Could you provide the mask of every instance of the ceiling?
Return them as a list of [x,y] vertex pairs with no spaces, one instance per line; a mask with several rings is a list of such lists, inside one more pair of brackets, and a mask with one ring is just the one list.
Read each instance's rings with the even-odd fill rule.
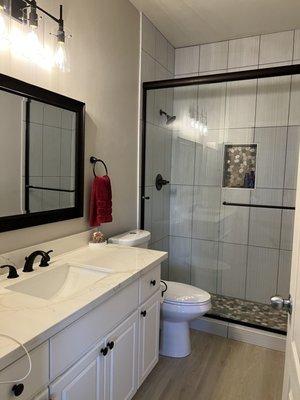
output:
[[262,33],[269,33],[297,28],[300,28],[300,0],[130,0],[136,8],[144,13],[175,47],[182,47],[202,43],[206,43],[242,37],[254,35]]

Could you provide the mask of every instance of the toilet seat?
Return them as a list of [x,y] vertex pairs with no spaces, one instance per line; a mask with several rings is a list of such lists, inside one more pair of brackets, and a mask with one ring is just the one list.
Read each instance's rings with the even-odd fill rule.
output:
[[170,282],[166,281],[168,288],[164,295],[164,303],[185,306],[193,306],[210,304],[211,300],[211,297],[209,293],[199,288],[189,285],[176,282]]

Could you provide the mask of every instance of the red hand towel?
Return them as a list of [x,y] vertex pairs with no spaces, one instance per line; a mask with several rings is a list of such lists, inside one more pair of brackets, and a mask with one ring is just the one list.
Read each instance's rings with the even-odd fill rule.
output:
[[100,224],[105,223],[112,222],[112,194],[110,178],[106,175],[101,177],[95,177],[93,182],[90,203],[90,226],[93,227],[100,226]]

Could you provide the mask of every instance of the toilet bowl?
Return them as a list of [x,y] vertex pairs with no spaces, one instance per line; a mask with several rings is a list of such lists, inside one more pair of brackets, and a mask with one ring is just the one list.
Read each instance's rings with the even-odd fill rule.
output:
[[211,297],[209,293],[196,287],[190,285],[174,282],[170,282],[166,281],[167,286],[167,290],[164,295],[164,300],[161,306],[161,326],[160,349],[160,355],[179,358],[188,356],[191,352],[190,333],[189,323],[193,320],[207,313],[211,308]]
[[[189,322],[203,315],[211,309],[211,299],[210,294],[196,287],[190,285],[174,282],[165,281],[168,287],[164,295],[164,299],[161,308],[161,326],[160,349],[160,354],[169,357],[185,357],[191,353],[190,335]],[[142,230],[136,229],[111,238],[108,241],[109,243],[134,247],[148,248],[151,237],[150,233]]]

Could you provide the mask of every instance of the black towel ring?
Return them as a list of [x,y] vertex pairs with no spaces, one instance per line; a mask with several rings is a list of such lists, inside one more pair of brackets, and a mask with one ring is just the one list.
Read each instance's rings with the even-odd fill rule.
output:
[[91,156],[90,159],[90,161],[93,165],[93,173],[95,177],[97,176],[95,170],[95,169],[97,162],[101,162],[103,165],[105,169],[106,175],[108,175],[108,170],[106,165],[104,161],[93,156]]

